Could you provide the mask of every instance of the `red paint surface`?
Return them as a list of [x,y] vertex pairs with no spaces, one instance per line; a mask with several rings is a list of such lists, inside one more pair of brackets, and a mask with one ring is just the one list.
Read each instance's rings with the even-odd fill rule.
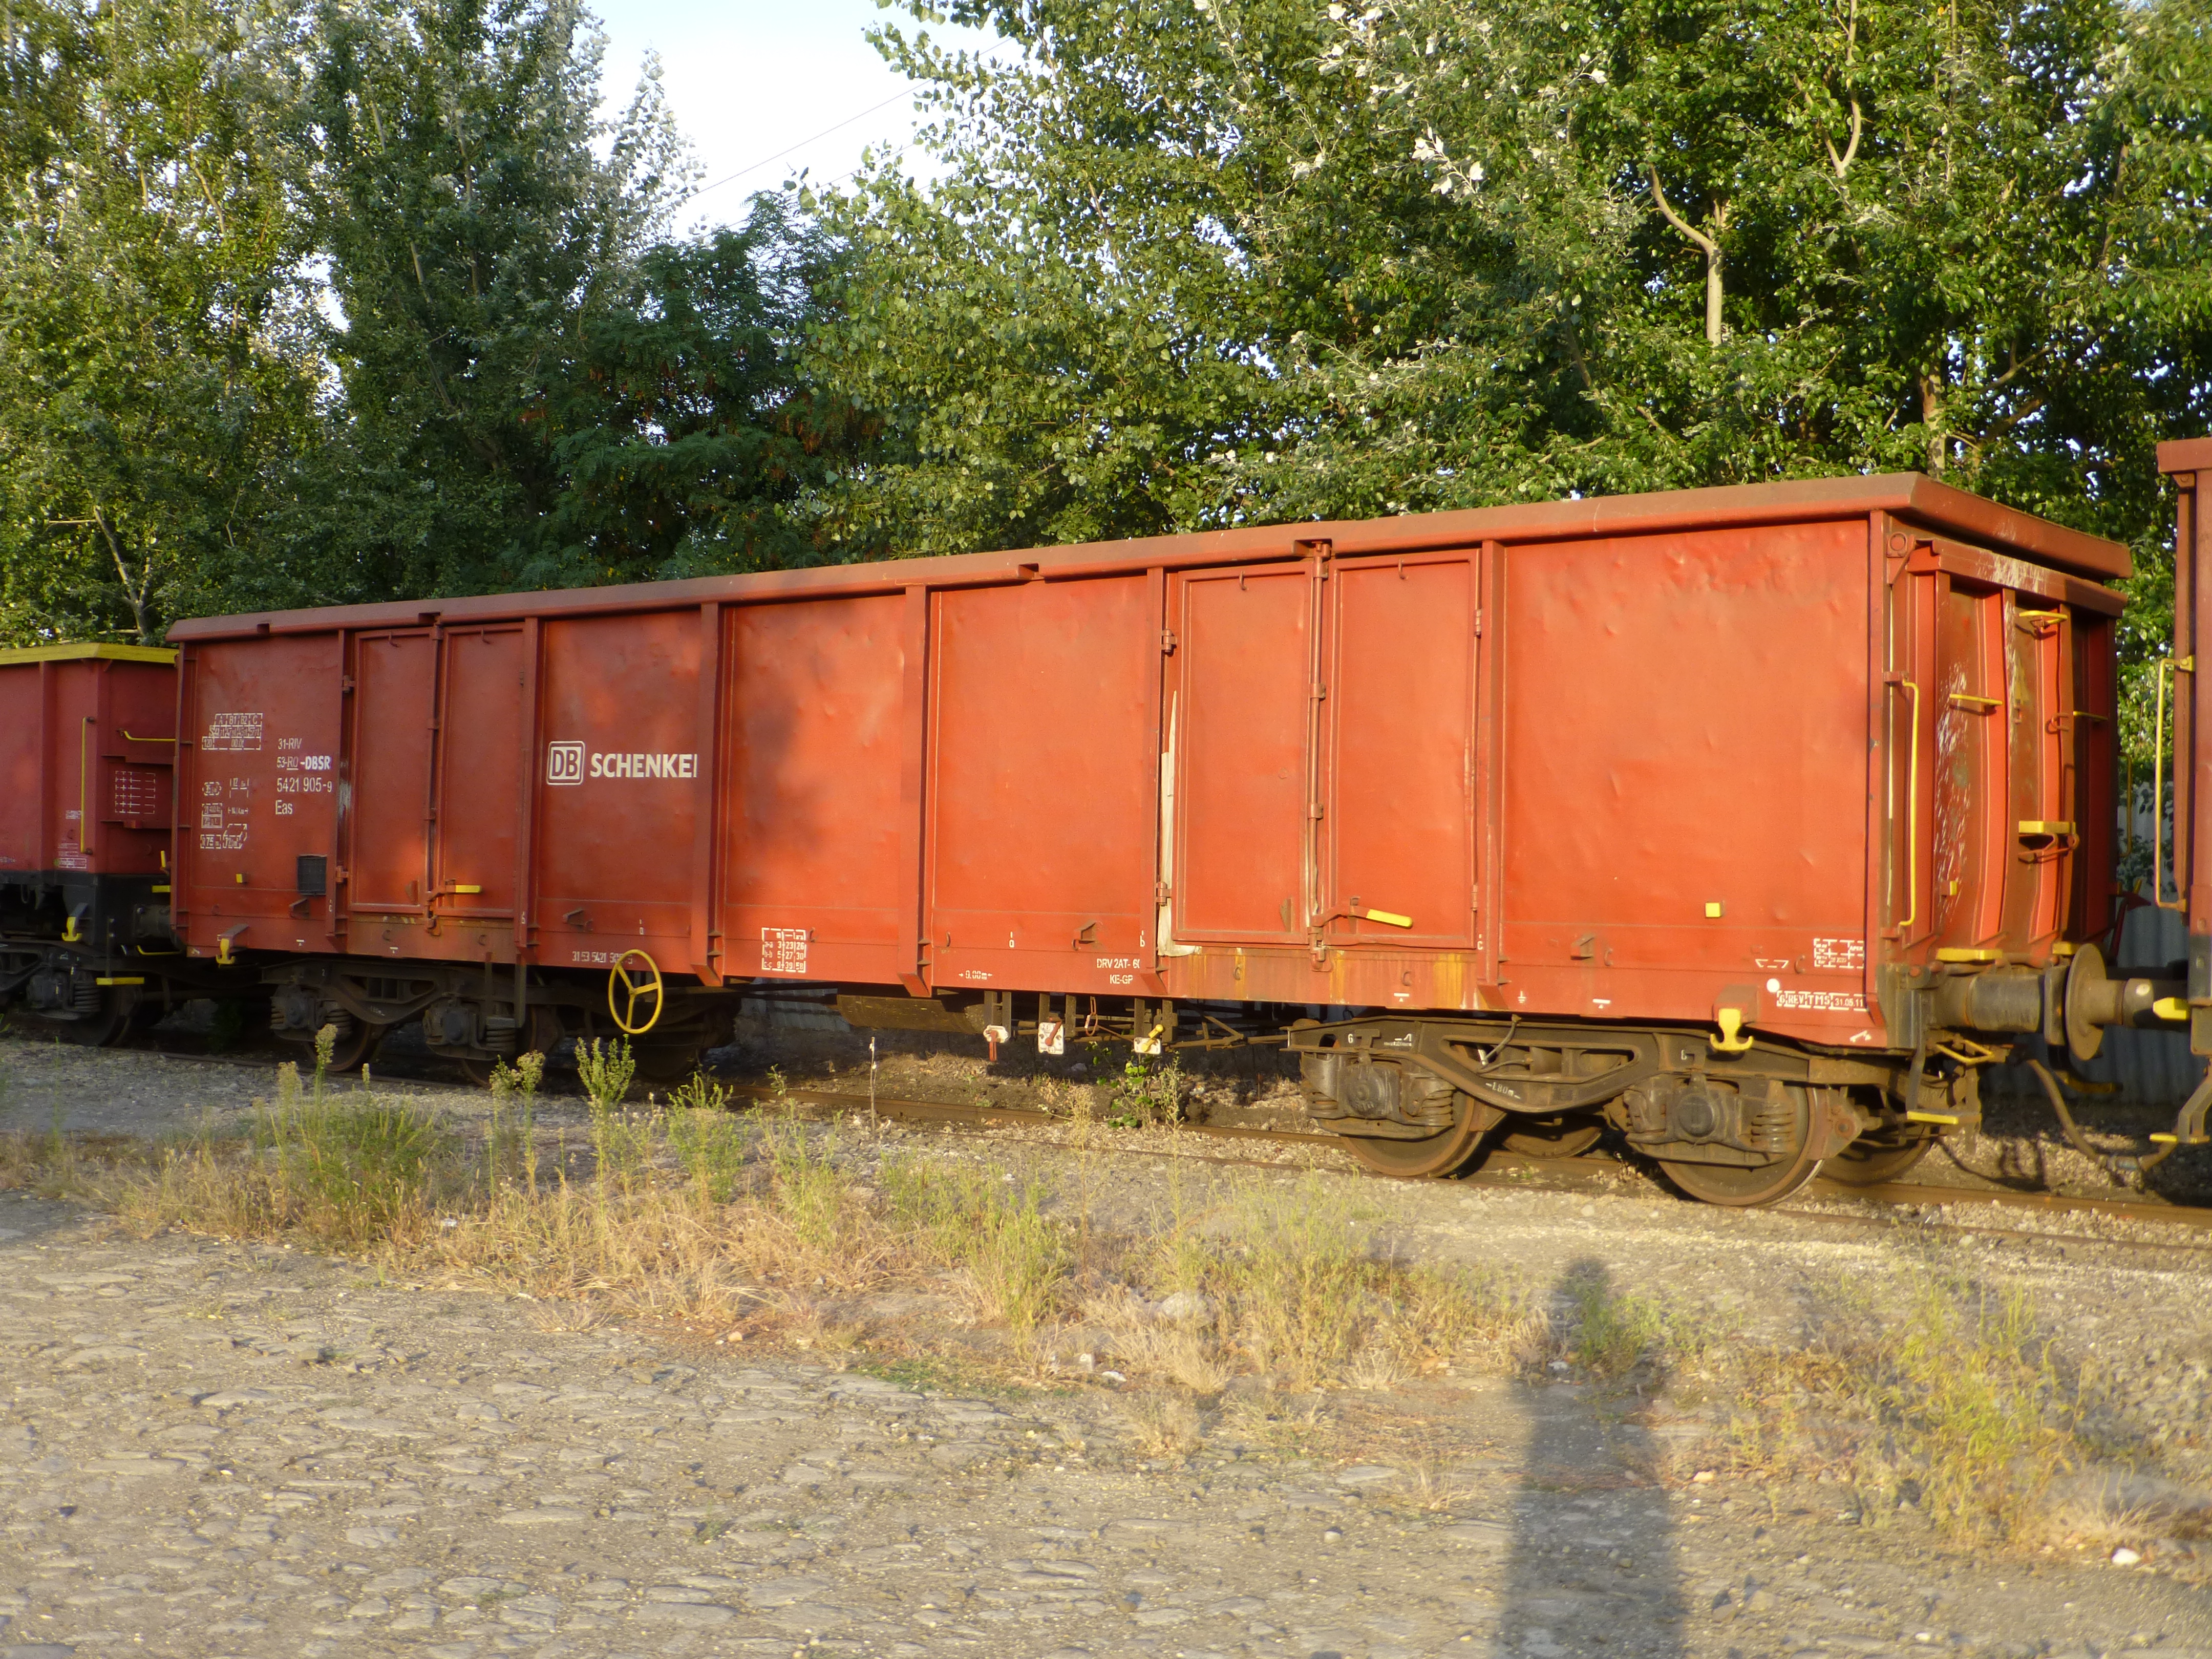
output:
[[[1958,945],[2045,960],[2068,914],[2101,927],[2104,876],[2086,876],[2081,825],[2112,813],[2108,750],[2081,734],[2110,709],[2111,594],[2078,573],[2124,568],[2121,550],[1916,480],[1887,479],[1706,492],[571,592],[191,623],[194,720],[252,706],[278,734],[337,744],[341,787],[284,822],[252,817],[244,893],[216,853],[191,845],[193,950],[246,921],[247,949],[275,941],[293,851],[329,850],[337,913],[302,907],[348,951],[604,970],[626,948],[647,949],[666,971],[951,988],[1213,997],[1700,1023],[1735,1005],[1766,1030],[1839,1045],[1884,1041],[1871,1001],[1880,965]],[[253,807],[261,772],[189,750],[188,787],[242,775]],[[2023,846],[2021,821],[2075,823],[2075,837]],[[2002,700],[1986,717],[1953,706],[1953,693]]]
[[158,872],[167,846],[173,801],[173,744],[159,740],[174,736],[175,671],[163,663],[88,657],[0,662],[0,872],[64,870],[81,873],[137,875]]

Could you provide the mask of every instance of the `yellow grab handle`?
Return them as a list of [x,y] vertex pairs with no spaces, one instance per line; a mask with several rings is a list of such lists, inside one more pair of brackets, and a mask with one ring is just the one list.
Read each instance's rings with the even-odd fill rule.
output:
[[1907,855],[1908,859],[1907,886],[1908,908],[1904,919],[1898,924],[1899,945],[1908,945],[1917,920],[1917,815],[1918,736],[1921,708],[1920,690],[1916,682],[1899,677],[1891,682],[1909,693]]
[[[2162,659],[2157,663],[2154,678],[2154,768],[2153,806],[2154,880],[2154,902],[2157,908],[2176,911],[2186,909],[2186,900],[2179,892],[2178,859],[2175,870],[2177,896],[2171,903],[2166,900],[2162,864],[2162,842],[2156,826],[2163,812],[2163,766],[2165,756],[2165,716],[2173,672],[2196,672],[2193,655],[2179,659]],[[2129,808],[2131,818],[2134,806],[2130,801]]]

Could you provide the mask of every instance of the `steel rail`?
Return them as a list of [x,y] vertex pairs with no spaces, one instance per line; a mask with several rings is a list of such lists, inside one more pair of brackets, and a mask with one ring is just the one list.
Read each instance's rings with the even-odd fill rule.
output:
[[[2212,1208],[1987,1188],[1941,1186],[1896,1182],[1856,1184],[1817,1176],[1794,1196],[1865,1201],[1893,1207],[1979,1204],[2054,1214],[2077,1213],[2181,1226],[2212,1233]],[[849,1114],[869,1112],[894,1120],[940,1124],[1068,1128],[1072,1120],[1030,1109],[885,1098],[814,1089],[725,1085],[735,1093]],[[1641,1170],[1631,1160],[1600,1155],[1566,1159],[1543,1159],[1500,1151],[1489,1155],[1474,1172],[1457,1179],[1469,1184],[1533,1189],[1517,1172],[1554,1176]],[[1172,1133],[1231,1141],[1246,1140],[1343,1152],[1342,1138],[1334,1134],[1202,1124],[1176,1124]],[[2101,1244],[2142,1244],[2152,1242],[1999,1229],[2021,1237]],[[1784,1204],[1741,1213],[1784,1214],[1811,1219],[1862,1219]],[[1115,1150],[1170,1155],[1152,1148],[1118,1148]],[[1941,1223],[1959,1231],[1976,1231],[1962,1224]],[[1218,1162],[1255,1163],[1261,1160],[1214,1158]],[[2183,1248],[2212,1249],[2211,1243]],[[2159,1241],[2157,1248],[2177,1248]]]

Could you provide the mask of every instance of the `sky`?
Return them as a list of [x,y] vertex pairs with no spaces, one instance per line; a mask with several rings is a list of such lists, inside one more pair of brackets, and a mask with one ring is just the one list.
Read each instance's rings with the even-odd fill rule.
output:
[[[738,219],[748,197],[806,168],[812,181],[825,184],[858,167],[868,147],[906,144],[920,120],[905,82],[884,64],[864,35],[877,22],[895,22],[908,32],[924,27],[933,40],[986,48],[996,37],[945,26],[916,24],[902,5],[885,10],[869,0],[598,0],[596,9],[609,38],[603,82],[611,114],[628,103],[647,52],[658,52],[663,64],[663,82],[676,117],[703,165],[702,191],[678,220],[685,228]],[[910,148],[902,160],[908,171],[926,179],[935,173],[924,152]]]

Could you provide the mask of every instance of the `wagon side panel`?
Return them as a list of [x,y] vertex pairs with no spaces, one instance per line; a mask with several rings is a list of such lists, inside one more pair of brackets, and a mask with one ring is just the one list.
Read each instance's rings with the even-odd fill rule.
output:
[[52,867],[52,825],[58,823],[58,812],[51,799],[48,753],[53,715],[50,702],[58,664],[35,660],[0,665],[0,705],[10,712],[0,724],[0,872],[31,872]]
[[1605,1018],[1714,1018],[1721,1006],[1741,1007],[1747,1022],[1830,1042],[1872,1040],[1864,996],[1868,709],[1863,645],[1869,597],[1863,521],[1603,539],[1509,550],[1506,588],[1502,1000],[1510,1010]]
[[950,591],[935,595],[931,653],[927,930],[933,982],[975,988],[1128,994],[1158,991],[1152,959],[1157,840],[1158,700],[1162,624],[1155,588],[1142,572],[1115,577]]
[[722,724],[727,742],[720,773],[723,972],[731,975],[893,984],[915,962],[912,920],[901,926],[901,763],[904,750],[905,598],[892,594],[731,608],[726,624],[726,693]]
[[558,619],[544,624],[541,677],[544,752],[537,768],[536,902],[528,906],[538,923],[538,960],[549,967],[611,968],[627,951],[644,951],[665,973],[690,961],[692,847],[704,789],[696,693],[702,653],[697,612],[684,611]]
[[201,957],[252,950],[321,950],[331,943],[327,890],[338,823],[341,706],[340,635],[331,633],[197,646],[179,741],[176,896],[188,910],[187,948]]

